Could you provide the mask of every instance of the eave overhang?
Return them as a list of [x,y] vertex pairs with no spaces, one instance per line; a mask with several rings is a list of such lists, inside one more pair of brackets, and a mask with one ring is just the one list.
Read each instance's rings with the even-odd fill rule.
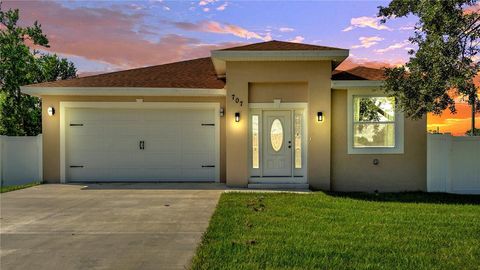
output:
[[226,96],[226,89],[216,89],[194,88],[155,88],[133,87],[32,87],[24,86],[20,88],[22,93],[34,96],[50,96],[57,95],[80,96]]
[[338,66],[343,61],[349,56],[349,50],[343,49],[337,50],[323,50],[319,51],[311,50],[304,50],[296,51],[292,50],[286,51],[233,51],[217,50],[211,52],[211,56],[217,75],[220,77],[224,76],[226,71],[226,62],[229,61],[328,61],[328,60],[332,61],[334,67]]

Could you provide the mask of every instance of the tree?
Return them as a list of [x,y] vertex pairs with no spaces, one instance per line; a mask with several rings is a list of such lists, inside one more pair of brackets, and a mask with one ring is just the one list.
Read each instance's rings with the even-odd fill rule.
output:
[[465,134],[467,136],[472,136],[476,135],[479,136],[480,134],[480,130],[479,128],[475,128],[475,129],[472,133],[472,130],[467,130]]
[[30,48],[27,43],[33,46],[48,48],[49,46],[47,37],[43,33],[40,25],[36,21],[33,26],[23,27],[17,25],[19,18],[19,9],[14,10],[2,11],[0,4],[0,118],[0,134],[13,136],[38,135],[41,131],[41,99],[20,93],[20,86],[36,83],[76,77],[76,70],[73,64],[65,59],[61,59],[55,55],[42,54],[38,51]]
[[386,7],[380,6],[378,16],[382,18],[383,23],[390,19],[412,15],[418,16],[419,20],[415,26],[414,34],[408,39],[412,44],[416,45],[417,49],[408,51],[411,56],[408,62],[403,66],[395,68],[387,68],[385,72],[387,78],[384,85],[384,91],[396,98],[399,106],[405,113],[407,117],[415,119],[421,118],[427,113],[441,114],[444,110],[449,109],[452,113],[456,113],[455,97],[465,98],[472,109],[472,136],[475,131],[475,114],[480,111],[480,103],[478,95],[478,90],[474,84],[473,79],[480,71],[479,57],[480,43],[480,13],[468,11],[476,5],[477,0],[447,0],[443,1],[427,0],[394,0]]

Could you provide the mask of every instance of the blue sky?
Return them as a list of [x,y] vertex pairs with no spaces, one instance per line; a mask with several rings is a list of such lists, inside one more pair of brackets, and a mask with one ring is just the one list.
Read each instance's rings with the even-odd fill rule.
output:
[[[259,42],[272,39],[346,48],[351,49],[351,57],[343,68],[351,67],[350,62],[375,66],[402,64],[408,57],[407,50],[410,46],[406,41],[412,33],[416,18],[404,18],[392,20],[383,25],[379,24],[377,15],[379,5],[387,5],[389,1],[226,1],[220,0],[184,1],[168,1],[153,0],[149,1],[51,1],[45,2],[35,1],[5,2],[5,8],[13,7],[20,8],[23,21],[28,24],[37,19],[42,23],[52,46],[49,51],[57,53],[70,59],[77,64],[79,71],[86,74],[157,64],[208,55],[208,49],[213,49],[246,43]],[[142,50],[140,59],[135,60],[133,55],[122,57],[122,51],[132,52]],[[91,43],[97,43],[99,39],[104,40],[104,44],[92,45],[91,51],[85,51],[84,47]],[[182,52],[165,49],[161,45],[183,48]],[[118,55],[111,54],[118,48]],[[110,49],[104,45],[110,43]],[[127,46],[131,41],[131,48]],[[149,59],[148,54],[154,56]]]

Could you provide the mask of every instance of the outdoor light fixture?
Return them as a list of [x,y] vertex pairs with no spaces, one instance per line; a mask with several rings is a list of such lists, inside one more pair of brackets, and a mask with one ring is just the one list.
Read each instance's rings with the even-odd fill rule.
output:
[[54,107],[48,107],[47,112],[47,113],[49,116],[53,116],[55,114],[55,110]]
[[318,122],[322,122],[324,117],[323,116],[323,112],[317,112],[317,120]]
[[239,122],[240,120],[240,112],[236,112],[235,115],[235,122]]

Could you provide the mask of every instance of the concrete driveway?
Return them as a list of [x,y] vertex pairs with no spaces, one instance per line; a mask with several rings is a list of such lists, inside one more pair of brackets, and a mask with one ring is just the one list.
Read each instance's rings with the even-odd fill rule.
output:
[[1,194],[0,265],[1,270],[16,269],[183,269],[188,268],[190,261],[213,212],[225,185],[217,184],[189,184],[127,184],[43,185],[7,193]]

